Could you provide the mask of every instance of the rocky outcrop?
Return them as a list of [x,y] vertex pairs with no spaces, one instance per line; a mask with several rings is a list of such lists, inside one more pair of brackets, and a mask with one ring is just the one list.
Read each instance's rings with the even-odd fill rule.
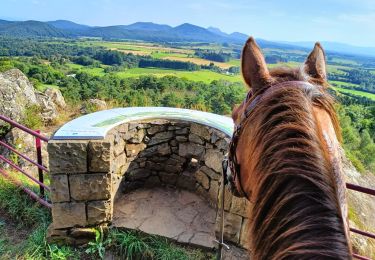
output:
[[[36,91],[26,76],[18,69],[12,69],[2,73],[0,73],[0,114],[10,118],[18,122],[22,122],[23,121],[26,108],[33,106],[40,106],[40,115],[44,123],[48,124],[58,117],[58,109],[62,109],[66,107],[65,101],[61,93],[58,89],[51,88],[47,88],[44,93]],[[0,126],[4,124],[4,122],[0,120]]]
[[105,101],[98,99],[90,99],[84,103],[83,104],[80,110],[80,111],[82,114],[86,114],[98,111],[107,109],[107,105]]
[[[12,69],[2,73],[0,73],[0,114],[4,115],[16,121],[22,120],[24,111],[26,107],[34,105],[38,105],[38,103],[33,86],[31,84],[28,79],[20,70],[16,69]],[[4,122],[0,120],[0,126],[4,124]]]

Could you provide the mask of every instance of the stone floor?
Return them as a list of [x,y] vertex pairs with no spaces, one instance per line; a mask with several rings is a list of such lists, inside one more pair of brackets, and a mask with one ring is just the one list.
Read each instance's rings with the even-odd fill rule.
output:
[[206,248],[212,248],[216,245],[213,241],[215,238],[215,223],[216,211],[206,202],[196,194],[188,191],[169,188],[165,188],[140,189],[124,194],[119,195],[115,200],[113,222],[113,226],[139,230],[146,233],[159,235],[176,240],[178,242]]

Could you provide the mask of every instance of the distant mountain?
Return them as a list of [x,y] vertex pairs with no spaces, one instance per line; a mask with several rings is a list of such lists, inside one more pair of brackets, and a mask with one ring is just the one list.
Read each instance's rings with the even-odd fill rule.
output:
[[226,40],[225,37],[223,37],[211,32],[204,28],[192,24],[186,23],[185,23],[171,29],[170,31],[178,35],[183,39],[196,41],[211,42],[223,42]]
[[241,41],[245,41],[250,37],[247,35],[242,33],[236,32],[234,32],[229,35],[232,39],[240,40]]
[[125,26],[126,29],[132,30],[136,30],[153,31],[162,31],[171,29],[172,27],[168,25],[157,24],[150,22],[138,22]]
[[57,20],[55,21],[51,21],[45,22],[55,27],[56,28],[66,30],[80,30],[78,31],[86,30],[90,28],[90,26],[79,24],[66,20]]
[[69,37],[71,34],[67,31],[62,30],[55,27],[47,23],[36,21],[24,21],[20,22],[11,22],[7,24],[2,23],[2,26],[0,26],[0,35],[4,35],[16,37]]
[[230,36],[226,33],[222,32],[219,28],[213,27],[208,27],[207,30],[213,33],[223,37],[227,37]]
[[[68,37],[72,38],[77,37],[100,37],[107,40],[116,39],[127,39],[160,42],[196,42],[219,43],[232,43],[242,45],[248,39],[248,35],[238,32],[234,32],[230,34],[222,32],[219,28],[211,27],[205,28],[188,23],[185,23],[175,27],[149,22],[138,22],[128,25],[102,26],[89,26],[76,23],[66,20],[59,20],[46,22],[34,21],[14,21],[0,20],[0,36],[3,35],[14,37]],[[375,56],[375,47],[360,47],[334,42],[321,42],[327,51],[369,56]],[[262,47],[268,47],[306,51],[311,49],[314,44],[313,42],[274,42],[261,39],[257,39],[258,44]]]
[[[341,43],[336,42],[322,41],[321,43],[324,49],[328,51],[336,52],[341,53],[358,55],[371,56],[375,56],[375,48],[373,47],[362,47]],[[308,48],[312,48],[313,45],[314,47],[315,42],[285,42],[285,43],[297,46]]]

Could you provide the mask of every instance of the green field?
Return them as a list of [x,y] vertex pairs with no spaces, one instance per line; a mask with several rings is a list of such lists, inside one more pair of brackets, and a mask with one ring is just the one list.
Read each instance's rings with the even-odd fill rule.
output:
[[[178,70],[155,68],[133,68],[131,69],[127,69],[123,71],[117,72],[113,72],[113,74],[118,76],[121,78],[137,77],[141,76],[152,75],[157,77],[161,77],[171,75],[190,80],[195,81],[201,81],[206,83],[210,83],[214,80],[225,80],[231,82],[242,82],[242,77],[239,75],[229,75],[217,73],[209,70],[189,71]],[[91,68],[76,64],[70,63],[67,65],[72,69],[73,69],[87,73],[94,76],[103,76],[106,74],[103,68]]]
[[356,90],[346,89],[338,87],[332,87],[332,88],[340,93],[345,94],[350,94],[362,97],[365,97],[374,101],[375,101],[375,94],[370,93]]

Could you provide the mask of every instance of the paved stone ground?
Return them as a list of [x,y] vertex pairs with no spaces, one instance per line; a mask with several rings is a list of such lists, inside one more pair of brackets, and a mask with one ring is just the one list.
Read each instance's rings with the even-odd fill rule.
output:
[[212,248],[216,245],[213,241],[215,238],[215,221],[216,213],[214,209],[206,202],[196,194],[185,190],[179,190],[163,187],[164,188],[139,189],[125,194],[121,194],[115,199],[113,223],[113,226],[139,230],[146,233],[159,235],[176,240],[178,242],[206,248]]

